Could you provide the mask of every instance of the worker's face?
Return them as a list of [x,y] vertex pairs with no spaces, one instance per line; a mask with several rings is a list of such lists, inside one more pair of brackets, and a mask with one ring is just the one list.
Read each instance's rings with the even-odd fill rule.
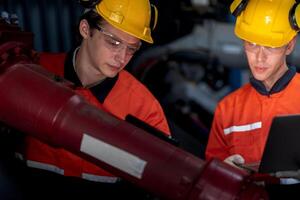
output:
[[89,56],[91,66],[101,75],[101,74],[105,77],[113,77],[125,67],[128,63],[134,54],[139,48],[141,44],[139,39],[124,32],[118,29],[107,23],[106,23],[95,29],[91,30],[91,34],[89,38],[87,38],[87,45],[86,45]]
[[286,62],[286,56],[290,54],[293,51],[296,40],[295,38],[286,45],[281,47],[275,48],[267,47],[258,45],[245,41],[244,42],[244,46],[249,65],[251,72],[255,79],[262,81],[267,89],[271,89],[275,82],[286,72],[288,68]]

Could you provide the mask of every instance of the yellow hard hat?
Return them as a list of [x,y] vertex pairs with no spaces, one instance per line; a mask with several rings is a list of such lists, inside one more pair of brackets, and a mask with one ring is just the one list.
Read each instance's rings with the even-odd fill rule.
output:
[[244,40],[264,46],[273,47],[280,47],[285,45],[292,40],[299,30],[298,22],[300,22],[300,8],[299,3],[294,0],[234,0],[230,7],[231,13],[237,17],[235,27],[235,34],[240,38]]
[[153,9],[155,14],[153,17],[154,23],[153,27],[155,27],[157,19],[157,14],[158,14],[157,10],[154,5],[150,5],[149,0],[103,0],[98,4],[96,5],[96,9],[99,14],[109,23],[115,27],[131,35],[136,37],[149,43],[153,43],[153,40],[151,36],[151,29],[150,25],[151,17],[151,6]]

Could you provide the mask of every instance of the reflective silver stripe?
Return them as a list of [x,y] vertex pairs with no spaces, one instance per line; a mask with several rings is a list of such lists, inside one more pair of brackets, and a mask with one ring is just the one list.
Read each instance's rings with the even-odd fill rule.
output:
[[285,185],[297,184],[300,183],[300,180],[293,178],[280,178],[280,184]]
[[37,161],[27,160],[26,163],[28,167],[29,167],[45,170],[53,172],[59,174],[64,175],[64,170],[54,165],[38,162]]
[[143,175],[144,170],[147,164],[147,162],[133,154],[130,153],[124,150],[119,148],[93,137],[83,133],[83,137],[81,143],[80,150],[85,153],[108,164],[129,174],[137,178],[141,179]]
[[92,181],[106,183],[116,183],[119,179],[118,177],[102,176],[85,173],[82,173],[82,178],[87,180]]
[[[49,171],[62,175],[64,175],[64,169],[62,169],[54,165],[48,164],[30,160],[27,160],[26,163],[28,167],[30,167],[45,170]],[[108,183],[116,183],[121,178],[116,177],[106,176],[102,176],[86,173],[82,173],[81,179],[82,178],[91,181],[97,182]]]
[[224,134],[227,135],[233,132],[240,132],[249,131],[261,128],[262,126],[262,122],[254,122],[256,123],[249,124],[238,126],[232,126],[228,128],[224,129]]

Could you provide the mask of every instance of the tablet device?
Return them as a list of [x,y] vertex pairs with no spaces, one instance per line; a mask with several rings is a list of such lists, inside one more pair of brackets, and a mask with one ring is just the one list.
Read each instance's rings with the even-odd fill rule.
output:
[[300,115],[287,115],[283,116],[278,116],[274,118],[272,122],[262,158],[258,171],[261,173],[274,173],[280,171],[291,171],[300,169]]

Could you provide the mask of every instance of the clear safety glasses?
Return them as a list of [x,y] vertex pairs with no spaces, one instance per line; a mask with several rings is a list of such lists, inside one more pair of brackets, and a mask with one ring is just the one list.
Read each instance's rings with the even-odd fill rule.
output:
[[135,45],[131,45],[127,44],[123,41],[122,41],[115,36],[113,34],[106,31],[101,27],[100,26],[96,26],[96,29],[100,31],[103,34],[106,45],[109,49],[113,51],[118,52],[123,49],[125,48],[126,50],[126,54],[131,56],[135,54],[139,49],[141,45],[141,42],[140,42]]
[[245,50],[253,53],[257,53],[260,49],[262,49],[268,54],[273,54],[273,53],[275,54],[283,52],[287,46],[288,45],[285,45],[281,47],[270,47],[258,45],[257,44],[246,41],[244,41],[244,44]]

